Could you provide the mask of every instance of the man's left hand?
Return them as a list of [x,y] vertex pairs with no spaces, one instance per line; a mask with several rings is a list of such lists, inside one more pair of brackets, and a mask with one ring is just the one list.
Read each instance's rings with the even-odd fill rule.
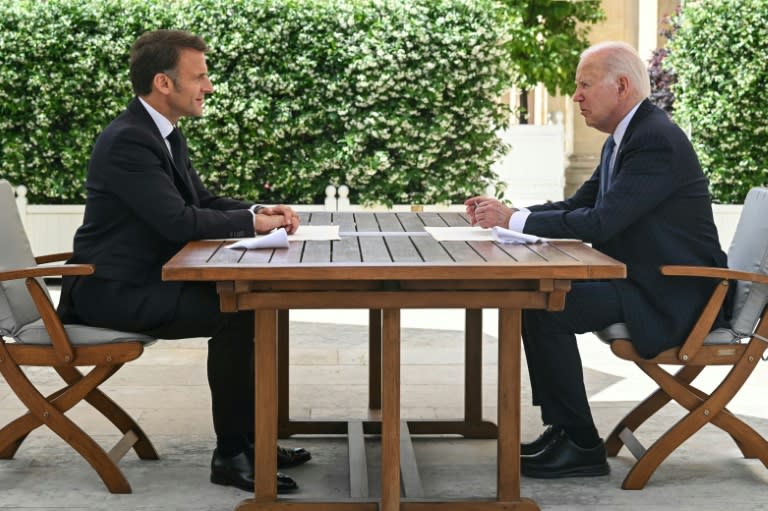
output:
[[293,234],[298,230],[300,221],[298,216],[290,206],[281,205],[269,207],[261,208],[256,216],[256,233],[265,233],[270,231],[275,228],[284,227],[288,234]]

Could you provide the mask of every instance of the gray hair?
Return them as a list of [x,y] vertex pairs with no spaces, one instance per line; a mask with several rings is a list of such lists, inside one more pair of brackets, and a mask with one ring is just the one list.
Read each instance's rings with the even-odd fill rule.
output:
[[643,98],[647,98],[651,94],[650,80],[646,63],[641,58],[635,49],[627,43],[618,41],[609,41],[596,44],[586,49],[581,55],[581,62],[587,57],[601,52],[601,60],[606,72],[606,79],[614,80],[621,76],[626,76],[630,82]]

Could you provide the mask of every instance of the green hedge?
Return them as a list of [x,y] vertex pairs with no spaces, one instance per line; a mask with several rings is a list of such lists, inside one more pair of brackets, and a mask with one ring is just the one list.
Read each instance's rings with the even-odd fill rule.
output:
[[670,55],[665,62],[678,74],[678,81],[673,90],[675,94],[674,115],[678,122],[689,130],[695,147],[710,181],[714,199],[723,203],[742,203],[750,187],[768,185],[768,95],[766,89],[768,82],[768,0],[701,0],[696,2],[687,2],[679,18],[680,27],[670,44]]
[[143,31],[159,28],[182,28],[203,36],[211,48],[207,61],[216,92],[209,97],[203,118],[183,121],[195,165],[208,186],[223,193],[265,202],[321,203],[328,183],[349,185],[353,201],[368,203],[430,203],[460,199],[483,188],[493,176],[489,167],[503,149],[493,133],[503,120],[503,112],[496,100],[511,81],[510,70],[499,42],[510,33],[492,0],[212,0],[149,2],[142,0],[5,0],[0,8],[0,176],[27,185],[33,203],[82,203],[87,162],[95,137],[132,97],[127,71],[129,46]]

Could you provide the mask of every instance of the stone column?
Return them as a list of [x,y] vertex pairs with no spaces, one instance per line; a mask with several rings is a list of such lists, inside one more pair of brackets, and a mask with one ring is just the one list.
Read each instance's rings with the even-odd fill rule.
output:
[[[587,126],[576,105],[568,97],[569,110],[566,111],[566,146],[572,147],[572,152],[569,157],[566,174],[565,197],[570,196],[594,171],[599,161],[600,149],[607,135]],[[610,40],[619,40],[624,41],[637,47],[640,27],[640,7],[653,3],[656,8],[655,0],[603,0],[602,5],[603,9],[606,14],[606,20],[599,24],[592,27],[590,34],[590,40],[594,43]]]

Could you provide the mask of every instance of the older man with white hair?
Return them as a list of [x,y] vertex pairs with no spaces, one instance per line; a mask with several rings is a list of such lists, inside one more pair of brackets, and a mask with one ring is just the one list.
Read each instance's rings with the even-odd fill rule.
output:
[[661,265],[726,266],[726,255],[722,252],[714,222],[708,185],[695,152],[684,132],[669,119],[666,113],[646,100],[651,90],[646,65],[631,46],[620,42],[604,42],[584,50],[576,74],[576,90],[573,97],[587,125],[610,135],[603,146],[600,162],[591,177],[569,199],[516,210],[488,197],[472,197],[465,202],[472,222],[483,227],[501,226],[543,237],[580,239],[627,265],[627,280],[574,283],[562,311],[525,311],[523,317],[523,338],[535,405],[540,405],[545,431],[537,440],[521,445],[521,473],[531,477],[549,478],[608,475],[609,471],[604,444],[595,427],[584,385],[581,362],[575,334],[600,330],[616,322],[626,323],[637,352],[649,358],[672,346],[681,345],[716,283],[702,279],[676,279],[660,274]]

